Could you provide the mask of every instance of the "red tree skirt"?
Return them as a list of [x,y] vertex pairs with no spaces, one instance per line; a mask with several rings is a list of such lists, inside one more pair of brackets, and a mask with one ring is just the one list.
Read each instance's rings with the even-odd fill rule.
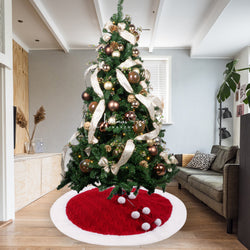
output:
[[[141,228],[142,224],[146,222],[149,223],[151,227],[149,231],[154,229],[156,227],[155,220],[160,219],[163,225],[170,217],[172,210],[172,205],[168,199],[155,193],[150,195],[149,196],[145,190],[140,190],[136,198],[134,199],[130,199],[125,195],[126,200],[125,204],[119,204],[117,200],[119,196],[115,196],[110,200],[107,199],[112,189],[111,188],[101,192],[96,188],[95,188],[79,194],[69,200],[66,207],[66,213],[69,220],[74,224],[80,228],[87,231],[101,234],[116,235],[131,235],[145,233],[145,231]],[[134,219],[130,216],[133,211],[138,211],[140,215],[139,219]],[[147,206],[151,211],[148,215],[142,213],[142,209]]]

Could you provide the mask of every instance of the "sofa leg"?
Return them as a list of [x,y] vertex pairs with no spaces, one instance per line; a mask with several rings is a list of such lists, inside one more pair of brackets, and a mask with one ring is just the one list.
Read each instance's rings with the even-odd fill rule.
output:
[[178,183],[178,189],[181,189],[181,185],[182,184]]
[[227,232],[228,234],[232,234],[232,233],[233,229],[232,231],[233,227],[233,219],[227,219]]

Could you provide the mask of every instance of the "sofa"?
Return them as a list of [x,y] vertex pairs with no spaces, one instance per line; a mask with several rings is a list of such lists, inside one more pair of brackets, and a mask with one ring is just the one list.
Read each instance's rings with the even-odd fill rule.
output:
[[239,164],[239,156],[240,158],[239,148],[235,146],[229,147],[213,145],[211,150],[211,154],[216,154],[215,159],[208,170],[204,171],[199,169],[190,168],[182,166],[182,160],[183,154],[176,154],[175,156],[179,163],[178,166],[179,171],[175,177],[178,183],[178,188],[181,189],[182,187],[188,190],[192,194],[208,206],[226,219],[227,223],[227,233],[232,233],[233,221],[237,219],[238,211],[238,186]]

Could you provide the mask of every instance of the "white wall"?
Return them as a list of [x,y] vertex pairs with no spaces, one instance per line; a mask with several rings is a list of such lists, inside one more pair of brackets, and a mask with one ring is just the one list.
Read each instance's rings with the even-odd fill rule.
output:
[[[172,116],[174,124],[166,126],[166,135],[167,147],[173,152],[191,153],[200,150],[204,152],[209,152],[213,144],[218,142],[218,129],[216,121],[217,109],[216,94],[219,86],[222,82],[225,65],[228,61],[224,60],[200,59],[191,59],[189,56],[189,50],[155,50],[151,55],[155,56],[159,55],[172,56]],[[43,104],[47,112],[47,117],[45,121],[38,126],[36,137],[43,137],[48,152],[60,152],[62,148],[70,137],[75,131],[81,120],[81,112],[82,106],[81,93],[84,89],[83,82],[83,74],[86,67],[86,63],[96,59],[97,53],[92,50],[72,51],[68,54],[57,51],[32,51],[29,55],[30,107],[30,118],[33,115],[38,107]],[[231,144],[233,139],[229,139],[227,143]],[[148,54],[145,50],[142,54]],[[33,127],[33,120],[30,126]],[[230,121],[227,121],[228,125],[230,125]]]
[[[233,138],[233,144],[236,145],[240,145],[240,117],[236,117],[237,105],[242,104],[242,102],[240,102],[240,97],[238,101],[235,100],[235,95],[233,95],[234,97],[233,119],[233,125],[234,129]],[[236,69],[244,68],[248,67],[248,66],[250,62],[249,56],[250,56],[249,50],[250,48],[249,47],[245,47],[236,57],[236,58],[238,61],[237,66],[236,64]],[[246,69],[245,71],[243,71],[239,72],[241,76],[240,82],[241,86],[245,84],[248,84],[250,80],[249,73]],[[249,108],[248,105],[244,104],[244,112],[245,114],[249,112]]]

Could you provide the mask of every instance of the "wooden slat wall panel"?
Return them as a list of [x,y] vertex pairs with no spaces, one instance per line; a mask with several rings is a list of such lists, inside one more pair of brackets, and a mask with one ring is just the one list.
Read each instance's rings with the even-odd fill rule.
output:
[[[14,106],[16,106],[21,109],[24,113],[27,120],[28,122],[29,120],[29,94],[28,71],[28,53],[18,44],[13,40],[13,67],[14,101]],[[26,134],[25,129],[21,128],[18,126],[16,126],[16,143],[15,154],[19,154],[24,153],[24,142],[28,140]]]

